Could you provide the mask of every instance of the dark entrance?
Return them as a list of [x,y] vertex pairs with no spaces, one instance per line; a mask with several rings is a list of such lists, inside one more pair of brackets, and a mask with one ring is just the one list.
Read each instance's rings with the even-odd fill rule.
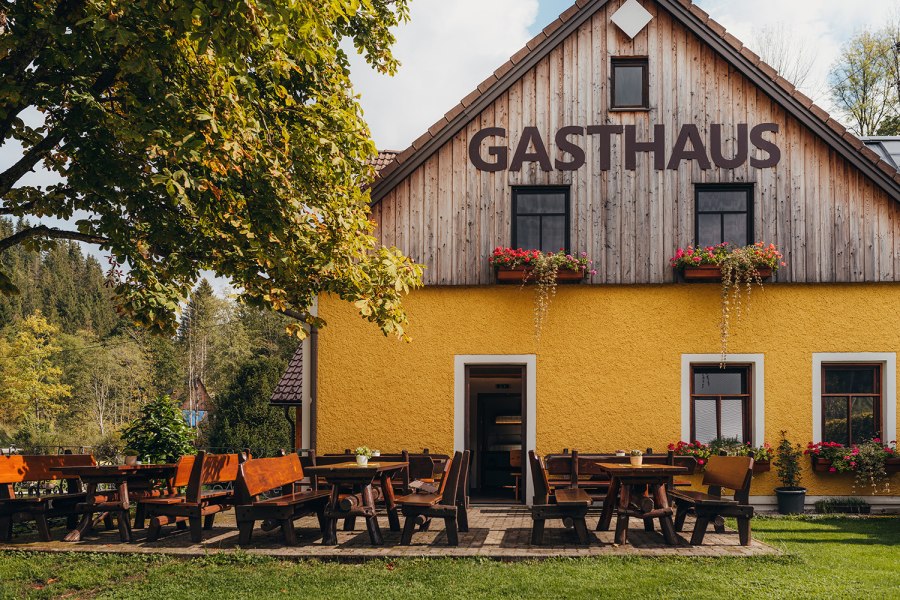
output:
[[475,502],[524,502],[524,487],[525,397],[524,393],[525,367],[505,365],[466,366],[466,448],[472,451],[470,482],[470,495]]

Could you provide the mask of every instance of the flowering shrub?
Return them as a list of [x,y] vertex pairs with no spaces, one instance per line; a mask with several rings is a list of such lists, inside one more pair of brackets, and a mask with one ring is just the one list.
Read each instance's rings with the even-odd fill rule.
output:
[[680,270],[691,266],[720,265],[728,259],[730,255],[737,253],[755,268],[768,267],[776,271],[780,266],[785,266],[782,253],[772,244],[767,245],[763,241],[744,247],[734,247],[727,243],[723,243],[712,246],[679,248],[674,256],[669,260],[672,267]]
[[559,270],[581,271],[585,274],[595,275],[597,271],[592,269],[593,261],[588,259],[586,251],[579,254],[566,254],[563,249],[556,253],[543,253],[538,250],[530,250],[496,247],[489,258],[489,264],[496,269],[501,267],[510,269],[525,268],[536,268],[543,260],[551,263]]
[[848,473],[855,473],[854,490],[858,487],[870,487],[874,495],[880,491],[889,492],[889,481],[885,466],[886,460],[897,456],[896,440],[885,445],[878,437],[861,444],[848,447],[836,442],[830,442],[808,443],[805,454],[824,460],[830,461],[829,472]]

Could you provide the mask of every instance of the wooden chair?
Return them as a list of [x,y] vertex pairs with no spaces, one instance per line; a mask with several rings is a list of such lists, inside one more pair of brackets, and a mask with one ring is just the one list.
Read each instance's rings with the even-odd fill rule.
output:
[[[751,529],[750,520],[754,513],[754,509],[749,503],[749,494],[752,477],[753,458],[745,456],[712,456],[708,461],[702,484],[708,486],[706,493],[686,490],[670,490],[669,494],[676,504],[675,531],[682,531],[685,519],[689,511],[693,510],[696,516],[696,521],[691,540],[692,545],[701,545],[710,521],[715,522],[722,517],[733,517],[737,519],[740,544],[744,546],[749,545],[751,538]],[[722,488],[734,490],[734,501],[722,497]],[[725,529],[720,521],[715,528],[720,532]]]
[[[298,454],[279,457],[249,460],[240,465],[235,487],[238,504],[235,508],[236,519],[239,530],[239,543],[243,546],[250,543],[255,521],[260,520],[281,527],[285,543],[291,545],[297,544],[294,520],[310,514],[316,514],[323,534],[326,526],[324,511],[330,495],[328,491],[298,491],[296,486],[305,478]],[[259,500],[259,495],[276,490],[281,494],[276,497]]]
[[[85,501],[86,495],[83,491],[80,479],[74,475],[65,475],[52,469],[56,467],[73,466],[92,466],[97,464],[92,455],[63,454],[59,455],[20,455],[0,456],[0,541],[11,541],[13,523],[32,520],[36,523],[39,539],[45,542],[51,541],[48,518],[66,516],[68,529],[74,529],[77,525],[77,516],[81,513],[77,505]],[[66,479],[66,492],[15,497],[14,484],[30,482],[36,483]]]
[[582,488],[558,488],[551,494],[551,489],[543,461],[533,450],[528,453],[534,490],[533,504],[531,508],[533,523],[531,544],[536,545],[542,544],[545,524],[546,519],[571,520],[581,545],[588,545],[590,541],[586,523],[586,514],[592,502],[592,497]]
[[449,464],[449,471],[442,479],[437,493],[415,493],[396,498],[395,502],[401,509],[406,518],[401,536],[401,545],[410,545],[416,525],[419,525],[422,531],[428,530],[432,518],[443,518],[447,532],[448,544],[452,546],[458,546],[459,483],[462,478],[462,471],[468,464],[470,451],[456,452]]
[[146,516],[151,519],[148,535],[149,542],[157,540],[163,525],[185,523],[189,524],[191,542],[198,543],[202,541],[202,529],[210,530],[213,526],[215,514],[229,509],[233,506],[235,499],[233,490],[203,490],[204,486],[221,485],[232,483],[236,480],[240,461],[240,454],[211,454],[201,451],[195,456],[185,494],[144,500]]

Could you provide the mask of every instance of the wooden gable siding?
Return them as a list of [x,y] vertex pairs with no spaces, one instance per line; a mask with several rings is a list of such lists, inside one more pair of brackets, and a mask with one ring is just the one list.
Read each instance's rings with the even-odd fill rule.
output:
[[[603,7],[443,147],[372,208],[381,242],[401,248],[412,258],[427,265],[425,280],[428,285],[480,285],[494,282],[486,260],[493,248],[511,244],[511,185],[570,185],[572,251],[588,251],[598,272],[592,283],[665,283],[674,280],[667,261],[676,248],[694,241],[694,183],[755,182],[755,238],[779,245],[789,265],[776,276],[779,281],[802,282],[900,281],[900,205],[694,35],[652,2],[643,2],[655,19],[632,41],[609,22],[609,16],[622,4],[620,0]],[[651,134],[653,124],[665,124],[668,149],[682,124],[695,123],[703,133],[714,123],[722,123],[725,135],[733,134],[732,124],[775,122],[782,127],[776,138],[783,157],[776,168],[700,169],[696,162],[682,162],[678,170],[653,171],[649,154],[638,154],[638,170],[625,171],[622,138],[613,140],[611,171],[595,169],[599,150],[582,137],[588,163],[575,172],[542,171],[537,163],[526,163],[520,172],[481,172],[468,162],[468,139],[479,129],[493,126],[507,129],[507,142],[516,145],[525,126],[537,126],[555,159],[554,134],[561,126],[603,124],[638,125],[639,140]],[[608,112],[609,56],[648,55],[650,64],[650,112]],[[726,143],[726,156],[732,150],[733,138]]]

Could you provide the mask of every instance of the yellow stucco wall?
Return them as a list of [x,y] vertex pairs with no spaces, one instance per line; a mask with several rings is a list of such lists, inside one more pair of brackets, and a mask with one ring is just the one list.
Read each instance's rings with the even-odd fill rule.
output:
[[[414,292],[405,301],[411,322],[412,344],[388,339],[356,315],[352,307],[333,298],[320,299],[320,313],[329,324],[320,332],[317,439],[319,452],[332,452],[362,444],[389,450],[429,447],[435,451],[451,451],[453,443],[454,356],[468,354],[536,354],[537,452],[548,453],[571,447],[584,451],[609,451],[619,447],[663,449],[681,436],[681,355],[719,352],[719,289],[716,284],[652,286],[560,286],[544,326],[540,342],[536,342],[532,322],[532,289],[513,286],[428,288]],[[804,446],[812,437],[812,354],[819,352],[897,352],[900,347],[900,285],[770,285],[753,291],[750,312],[733,327],[729,352],[765,354],[765,438],[774,445],[781,429]],[[811,494],[850,494],[850,478],[806,472],[804,482]],[[769,494],[777,484],[773,473],[756,476],[753,494]]]

